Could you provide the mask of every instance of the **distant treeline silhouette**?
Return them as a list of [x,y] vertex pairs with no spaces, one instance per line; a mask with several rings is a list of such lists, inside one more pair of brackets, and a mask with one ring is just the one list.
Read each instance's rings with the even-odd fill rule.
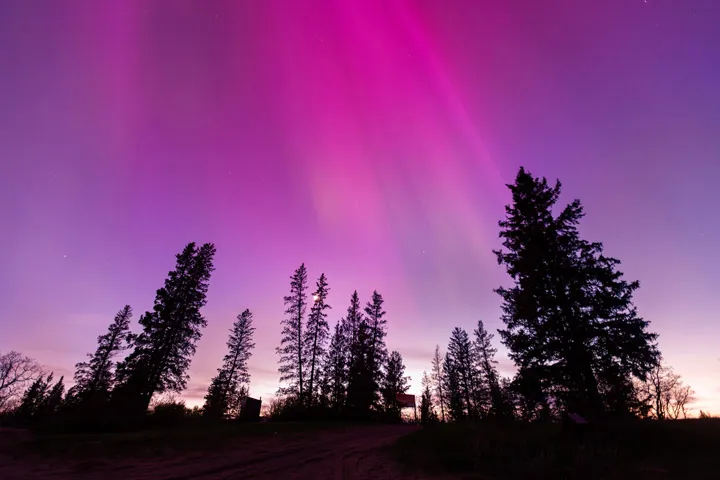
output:
[[[513,280],[512,287],[496,289],[502,300],[504,329],[497,331],[517,369],[513,379],[500,376],[491,335],[480,320],[472,335],[460,327],[453,328],[445,355],[437,347],[431,362],[431,373],[423,375],[419,412],[423,423],[490,418],[538,421],[557,419],[570,410],[589,418],[684,418],[694,393],[662,361],[657,345],[657,335],[649,331],[649,322],[639,317],[632,298],[640,283],[623,279],[617,259],[604,255],[602,243],[582,239],[577,228],[584,213],[579,199],[558,210],[561,182],[552,185],[521,168],[511,186],[512,201],[499,225],[502,248],[493,252]],[[131,306],[124,306],[98,341],[97,350],[75,366],[74,385],[66,393],[62,378],[55,382],[36,362],[14,351],[0,356],[0,406],[6,422],[29,426],[55,425],[59,428],[100,429],[146,425],[149,407],[155,419],[164,418],[170,423],[189,416],[215,421],[237,418],[250,386],[248,364],[254,345],[253,315],[248,308],[240,313],[232,328],[221,367],[209,385],[203,408],[191,411],[176,402],[150,404],[156,396],[185,390],[190,363],[207,322],[202,313],[214,265],[215,245],[189,243],[176,257],[176,265],[156,294],[153,310],[139,316],[140,334],[130,333]],[[351,294],[346,313],[331,329],[328,320],[328,278],[320,275],[310,296],[306,266],[302,264],[291,276],[278,354],[280,387],[268,413],[276,419],[343,419],[400,421],[402,406],[397,397],[409,390],[401,353],[388,350],[385,340],[388,324],[382,295],[375,290],[363,309],[357,290]]]

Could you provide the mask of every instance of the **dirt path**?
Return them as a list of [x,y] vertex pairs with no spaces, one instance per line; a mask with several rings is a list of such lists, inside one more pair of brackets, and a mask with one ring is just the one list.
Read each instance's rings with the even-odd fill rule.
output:
[[24,479],[79,479],[126,480],[163,479],[168,480],[273,479],[299,480],[304,479],[327,479],[378,480],[420,477],[402,477],[398,469],[385,450],[401,436],[414,431],[417,427],[404,425],[357,427],[344,430],[285,435],[266,438],[249,438],[233,440],[223,451],[214,453],[202,452],[181,455],[169,455],[160,459],[124,460],[120,461],[98,460],[79,462],[56,461],[52,463],[37,463],[0,461],[0,478],[5,480]]

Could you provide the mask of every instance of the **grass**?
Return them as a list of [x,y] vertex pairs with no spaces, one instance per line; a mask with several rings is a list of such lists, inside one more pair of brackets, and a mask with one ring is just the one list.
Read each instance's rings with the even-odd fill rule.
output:
[[347,428],[349,424],[322,422],[284,422],[246,423],[229,422],[218,424],[207,424],[201,423],[168,429],[159,429],[118,433],[71,434],[54,434],[38,435],[27,441],[16,444],[11,453],[15,456],[39,455],[43,457],[106,458],[141,457],[154,457],[183,452],[219,450],[236,439],[251,439],[281,435],[310,433],[322,430]]
[[447,424],[428,427],[400,439],[395,447],[397,457],[407,469],[432,474],[456,474],[466,478],[509,480],[520,479],[630,479],[637,480],[646,478],[659,479],[675,478],[692,479],[717,478],[719,464],[715,461],[720,443],[720,420],[711,419],[656,422],[652,421],[612,425],[594,425],[580,436],[562,430],[561,425],[534,425],[477,423],[473,424]]

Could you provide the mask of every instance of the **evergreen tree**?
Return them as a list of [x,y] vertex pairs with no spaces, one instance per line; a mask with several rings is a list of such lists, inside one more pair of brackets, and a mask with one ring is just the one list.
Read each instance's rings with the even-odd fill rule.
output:
[[346,341],[348,345],[352,345],[357,341],[358,331],[364,317],[360,303],[360,300],[357,291],[354,291],[351,297],[351,302],[349,307],[348,307],[346,316],[342,320],[342,329],[347,339]]
[[476,368],[480,375],[482,385],[484,386],[483,391],[487,393],[487,398],[483,397],[483,400],[489,400],[489,405],[485,406],[486,410],[490,416],[507,417],[512,416],[506,404],[500,382],[500,378],[496,366],[497,362],[494,357],[497,351],[492,345],[491,341],[493,337],[485,328],[481,319],[474,331],[474,341],[473,345]]
[[587,242],[579,237],[577,226],[584,214],[580,201],[575,200],[556,215],[552,214],[562,188],[558,181],[552,188],[545,178],[535,178],[521,167],[514,185],[509,185],[513,200],[506,208],[506,218],[499,222],[504,249],[495,251],[499,263],[505,267],[515,283],[511,288],[500,288],[496,290],[503,299],[503,321],[507,327],[499,333],[526,384],[531,374],[538,377],[533,381],[558,408],[568,408],[588,415],[601,414],[605,408],[599,384],[618,378],[643,377],[657,362],[656,335],[648,332],[648,322],[638,316],[632,301],[633,294],[639,287],[638,282],[626,282],[617,268],[620,261],[603,255],[603,244]]
[[154,394],[170,391],[180,392],[185,388],[188,378],[187,371],[196,349],[195,343],[202,337],[202,329],[208,324],[199,310],[205,305],[210,276],[213,269],[213,258],[216,250],[214,245],[209,243],[197,247],[195,243],[189,243],[176,258],[176,268],[169,273],[163,288],[157,291],[153,311],[142,315],[139,322],[143,329],[134,341],[134,349],[126,359],[118,365],[117,376],[120,386],[114,394],[115,400],[121,402],[131,415],[138,415],[145,412]]
[[387,320],[385,317],[386,313],[383,309],[384,298],[376,291],[374,291],[370,302],[366,303],[365,314],[370,332],[369,366],[374,386],[373,389],[373,397],[376,398],[379,387],[383,379],[383,373],[382,368],[385,364],[387,360],[387,349],[385,343],[385,338],[387,334]]
[[280,357],[279,364],[280,381],[287,385],[280,391],[300,402],[304,402],[305,394],[305,379],[303,375],[303,368],[305,363],[303,325],[307,304],[306,296],[307,286],[307,272],[304,263],[291,275],[291,290],[290,295],[285,297],[286,315],[282,322],[283,327],[281,345],[275,350]]
[[116,315],[105,334],[98,337],[97,341],[98,345],[94,354],[88,354],[89,361],[75,364],[76,371],[74,377],[75,384],[67,394],[77,401],[85,401],[91,398],[102,400],[107,399],[114,385],[114,379],[115,356],[128,348],[132,340],[129,324],[132,313],[131,307],[126,304]]
[[252,354],[252,350],[255,346],[253,339],[255,328],[253,324],[253,316],[249,309],[245,309],[242,313],[238,315],[233,325],[227,344],[228,351],[223,360],[223,364],[218,373],[212,380],[205,398],[206,402],[203,411],[205,416],[215,418],[222,418],[228,416],[236,416],[239,412],[239,406],[243,397],[247,396],[250,379],[247,362]]
[[452,420],[459,421],[466,417],[466,411],[461,388],[459,371],[449,351],[445,354],[442,370],[443,374],[442,381],[444,391],[446,396],[448,409],[447,413]]
[[349,357],[347,351],[349,348],[346,337],[343,330],[343,325],[340,321],[335,326],[325,361],[324,369],[327,391],[325,392],[328,398],[329,405],[334,411],[339,411],[345,406],[348,369],[347,361]]
[[63,403],[65,390],[64,381],[64,377],[61,377],[56,384],[49,388],[50,384],[50,377],[47,383],[48,389],[47,393],[42,400],[39,411],[39,415],[40,419],[45,420],[52,416],[59,410]]
[[53,378],[53,373],[49,373],[46,377],[41,375],[34,381],[29,386],[22,396],[20,404],[15,412],[16,417],[23,423],[29,423],[34,419],[42,412]]
[[469,337],[466,331],[460,327],[455,327],[452,332],[448,348],[448,354],[450,358],[462,402],[464,411],[467,416],[472,417],[478,416],[478,405],[476,405],[478,385],[478,378],[473,364],[472,345]]
[[393,351],[388,357],[381,390],[383,399],[383,404],[386,415],[391,419],[400,421],[401,407],[397,399],[397,395],[406,393],[409,388],[408,379],[405,375],[405,367],[399,352]]
[[329,290],[325,274],[321,274],[317,282],[315,291],[313,294],[313,303],[306,327],[304,337],[305,358],[308,364],[307,398],[310,404],[314,404],[319,392],[319,379],[321,371],[321,362],[325,355],[326,344],[329,336],[329,325],[327,321],[327,314],[325,311],[331,308],[326,302],[327,297]]
[[445,422],[446,418],[445,409],[447,401],[443,385],[443,362],[439,347],[437,344],[432,361],[431,386],[431,390],[434,394],[435,401],[433,403],[438,405],[440,412],[442,421]]
[[349,366],[348,378],[347,403],[350,414],[359,419],[365,419],[369,417],[371,409],[375,401],[375,395],[377,388],[373,375],[371,346],[372,342],[372,329],[364,318],[358,327],[356,340],[350,348],[352,362]]
[[432,391],[433,380],[428,376],[426,372],[423,372],[422,381],[421,383],[422,389],[421,399],[419,408],[420,412],[420,422],[425,425],[429,424],[436,423],[438,419],[434,406]]

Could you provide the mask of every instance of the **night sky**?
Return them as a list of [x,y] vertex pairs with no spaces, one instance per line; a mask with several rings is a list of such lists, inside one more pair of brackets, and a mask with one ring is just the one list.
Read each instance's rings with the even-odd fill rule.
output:
[[[500,299],[491,289],[510,281],[490,250],[500,247],[498,223],[511,196],[503,184],[511,182],[519,166],[564,183],[564,202],[580,197],[588,214],[580,229],[587,239],[604,241],[607,253],[621,259],[626,277],[642,281],[636,305],[657,333],[664,357],[698,393],[697,407],[720,413],[720,212],[720,3],[716,0],[564,0],[540,1],[402,0],[325,1],[177,0],[4,0],[0,10],[0,351],[19,350],[67,377],[125,303],[133,305],[136,319],[149,308],[181,248],[189,241],[216,243],[217,253],[205,314],[209,322],[192,363],[187,403],[198,404],[224,355],[227,333],[237,314],[247,307],[255,313],[257,346],[251,360],[252,394],[268,399],[277,388],[276,348],[291,272],[305,261],[312,283],[324,271],[330,283],[331,327],[344,313],[355,288],[365,303],[375,288],[385,296],[389,322],[388,347],[402,352],[415,393],[437,343],[444,349],[453,326],[472,329],[481,318],[492,331],[500,327]],[[513,367],[502,354],[500,371],[511,375]]]

